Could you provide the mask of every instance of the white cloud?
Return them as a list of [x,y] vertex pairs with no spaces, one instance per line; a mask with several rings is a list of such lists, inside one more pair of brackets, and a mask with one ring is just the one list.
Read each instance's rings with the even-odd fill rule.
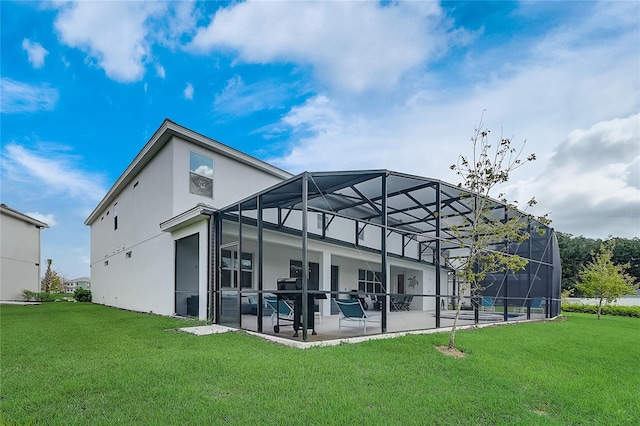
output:
[[240,116],[247,115],[256,111],[278,108],[286,102],[288,93],[292,85],[287,83],[283,83],[270,80],[264,80],[254,83],[246,84],[240,76],[236,75],[228,80],[226,86],[218,93],[214,96],[214,105],[216,112],[220,112]]
[[49,227],[53,227],[57,225],[57,223],[53,214],[42,214],[38,212],[29,212],[24,214],[42,222],[46,223]]
[[37,192],[41,197],[59,195],[67,196],[82,203],[100,201],[106,192],[101,176],[82,170],[76,166],[74,159],[67,154],[53,151],[43,152],[33,152],[15,143],[10,143],[3,148],[2,156],[3,176],[3,185],[11,182],[14,186],[23,188],[25,192]]
[[197,26],[197,20],[201,18],[201,13],[197,6],[196,2],[191,0],[183,0],[177,1],[169,2],[166,12],[161,21],[154,27],[155,38],[158,42],[171,48],[175,48],[182,44],[182,39],[191,36],[195,33]]
[[0,109],[2,113],[17,113],[34,112],[44,110],[51,110],[54,108],[59,96],[57,89],[51,88],[44,85],[36,86],[2,77],[1,82],[1,98]]
[[456,34],[447,34],[447,23],[442,14],[439,4],[435,2],[398,2],[382,6],[375,2],[246,2],[219,9],[208,26],[199,29],[191,44],[191,49],[208,52],[216,48],[229,48],[237,50],[241,61],[260,64],[282,61],[313,65],[315,74],[324,82],[335,88],[357,92],[374,87],[388,88],[394,85],[404,73],[417,67],[438,53]]
[[31,63],[33,67],[37,69],[42,67],[44,65],[46,54],[47,56],[48,52],[43,46],[36,42],[32,42],[28,39],[24,38],[22,42],[22,47],[27,53],[29,62]]
[[164,79],[166,78],[166,73],[165,68],[161,65],[156,65],[156,74],[159,78]]
[[183,91],[184,98],[188,100],[192,100],[194,95],[194,88],[192,84],[188,82],[186,85],[185,89]]
[[158,2],[74,2],[62,4],[54,24],[62,42],[72,47],[78,48],[94,59],[110,78],[122,82],[140,81],[145,71],[145,64],[149,59],[151,51],[146,23],[149,18],[165,11],[166,4]]
[[[514,138],[515,144],[527,140],[526,153],[535,152],[539,160],[513,172],[508,195],[510,199],[528,200],[533,195],[539,202],[537,213],[550,211],[557,230],[594,235],[639,235],[638,217],[611,212],[637,212],[638,188],[638,151],[640,143],[637,138],[637,117],[627,118],[640,109],[640,77],[638,73],[637,29],[631,27],[612,35],[606,43],[579,41],[580,37],[598,40],[603,30],[588,18],[584,26],[578,21],[531,45],[522,45],[517,64],[504,59],[504,52],[492,52],[456,66],[484,70],[483,75],[455,87],[444,77],[433,74],[420,80],[404,80],[397,85],[393,98],[368,97],[365,102],[351,102],[337,91],[322,93],[291,109],[273,128],[292,131],[290,150],[272,162],[289,171],[388,168],[457,183],[457,178],[448,168],[460,154],[469,152],[468,140],[484,109],[486,125],[497,139],[504,125],[504,136]],[[566,151],[567,167],[556,166]],[[592,159],[602,162],[594,169]],[[606,214],[615,220],[602,221]],[[543,179],[546,174],[554,179]]]
[[[575,234],[585,234],[585,227],[590,227],[589,231],[597,237],[604,238],[609,235],[632,237],[640,235],[640,113],[629,117],[598,122],[588,129],[579,129],[570,133],[562,144],[558,146],[543,173],[528,180],[511,184],[509,189],[514,196],[523,199],[519,194],[538,194],[537,199],[544,200],[544,209],[553,213],[552,217],[558,230]],[[542,208],[536,208],[538,215],[542,212]]]

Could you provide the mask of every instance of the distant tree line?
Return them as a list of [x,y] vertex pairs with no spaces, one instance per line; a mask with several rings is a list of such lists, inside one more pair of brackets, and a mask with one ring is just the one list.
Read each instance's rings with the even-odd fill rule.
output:
[[635,278],[635,282],[640,282],[640,238],[629,239],[612,237],[604,240],[587,238],[582,236],[575,237],[571,234],[558,232],[557,236],[562,264],[562,289],[565,290],[573,289],[573,295],[578,297],[583,296],[576,286],[580,281],[580,272],[587,263],[593,261],[600,248],[603,243],[607,243],[613,240],[614,244],[612,260],[614,264],[624,264],[629,263],[628,274]]

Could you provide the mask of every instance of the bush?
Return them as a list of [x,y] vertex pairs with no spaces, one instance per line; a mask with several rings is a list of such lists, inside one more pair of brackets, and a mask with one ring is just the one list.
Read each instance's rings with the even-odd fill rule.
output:
[[[620,316],[624,316],[640,318],[640,306],[625,306],[607,305],[603,305],[601,313],[603,315]],[[575,304],[563,303],[562,306],[562,311],[567,312],[577,312],[582,313],[597,314],[598,305]]]
[[90,290],[82,288],[79,288],[74,291],[74,299],[79,302],[91,302],[92,298],[92,294]]
[[22,292],[22,296],[25,301],[33,301],[38,300],[38,293],[25,289],[23,289]]
[[54,302],[56,298],[55,297],[54,295],[50,293],[43,292],[37,294],[37,300],[41,302]]

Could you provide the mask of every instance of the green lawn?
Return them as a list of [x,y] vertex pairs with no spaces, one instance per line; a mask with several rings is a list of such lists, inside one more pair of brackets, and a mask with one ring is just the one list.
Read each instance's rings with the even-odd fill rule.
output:
[[458,333],[457,346],[467,354],[463,360],[441,355],[433,346],[446,343],[448,334],[414,336],[305,350],[282,347],[239,332],[199,337],[169,330],[189,323],[169,318],[131,313],[93,304],[50,303],[37,306],[1,306],[0,311],[0,419],[0,424],[300,424],[503,425],[519,424],[640,425],[640,319],[608,316],[599,321],[587,314],[569,314],[567,321],[513,325]]

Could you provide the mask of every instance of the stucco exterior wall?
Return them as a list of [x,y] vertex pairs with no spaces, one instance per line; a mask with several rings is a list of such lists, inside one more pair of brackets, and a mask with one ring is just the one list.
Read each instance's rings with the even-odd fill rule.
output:
[[34,225],[14,217],[1,213],[0,218],[0,300],[22,300],[21,294],[23,289],[35,292],[40,291],[40,229]]
[[[339,292],[349,292],[358,289],[358,269],[381,271],[380,255],[347,247],[332,245],[318,240],[308,240],[308,261],[320,264],[320,290],[330,291],[330,265],[338,266],[338,274]],[[289,260],[302,260],[301,241],[298,237],[266,230],[263,235],[264,252],[263,291],[275,290],[278,278],[289,277]],[[435,289],[436,273],[435,266],[389,257],[387,282],[390,293],[398,293],[397,274],[404,274],[406,278],[416,276],[419,284],[414,288],[410,288],[406,282],[404,291],[408,294],[432,296],[413,298],[412,309],[435,311]],[[254,262],[253,279],[253,289],[257,290],[257,254],[256,231],[253,227],[243,226],[242,252],[253,254]],[[223,244],[237,241],[238,229],[237,224],[225,221],[223,227]],[[329,315],[331,300],[321,301],[321,312],[325,315]],[[447,271],[443,269],[441,273],[441,293],[444,293],[447,281]]]
[[[201,202],[215,208],[222,208],[278,183],[281,179],[242,162],[183,140],[174,136],[171,141],[173,152],[172,166],[173,174],[172,186],[173,190],[173,215],[177,215]],[[189,189],[190,151],[213,160],[213,198],[192,194]]]
[[[200,290],[199,318],[206,319],[208,286],[208,238],[207,219],[170,232],[160,230],[160,224],[192,208],[200,203],[215,207],[222,207],[279,182],[280,178],[206,148],[173,136],[101,213],[99,217],[91,226],[91,273],[93,302],[126,309],[169,315],[175,314],[175,240],[196,233],[200,234],[199,286]],[[213,198],[192,194],[189,190],[190,152],[213,159],[214,172],[213,181]],[[115,216],[119,225],[115,230]]]
[[[118,195],[112,204],[100,214],[100,218],[91,225],[91,273],[93,302],[128,309],[169,315],[173,313],[171,301],[173,248],[171,235],[160,230],[159,223],[172,216],[172,169],[173,165],[171,144],[167,144],[156,156]],[[114,216],[118,216],[118,228],[114,229]]]

